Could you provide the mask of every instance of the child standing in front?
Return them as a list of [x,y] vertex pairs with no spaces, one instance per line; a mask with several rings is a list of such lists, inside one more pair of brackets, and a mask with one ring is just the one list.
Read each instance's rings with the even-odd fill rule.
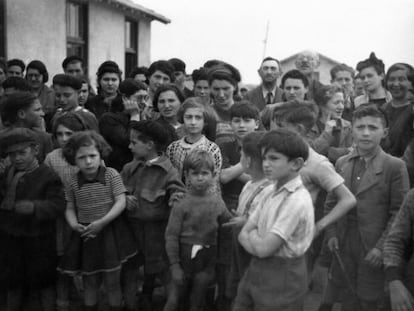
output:
[[213,158],[207,151],[196,149],[188,154],[184,161],[183,170],[190,187],[189,191],[185,196],[172,210],[165,234],[166,240],[166,248],[169,259],[170,269],[172,276],[168,298],[164,311],[182,310],[182,304],[188,303],[190,311],[202,310],[204,309],[207,290],[214,279],[217,254],[217,238],[219,225],[232,217],[222,199],[209,189],[215,185],[215,166]]
[[184,125],[185,134],[184,137],[179,140],[172,142],[168,147],[166,153],[172,164],[177,168],[180,177],[185,181],[183,173],[183,167],[184,159],[191,150],[196,149],[206,150],[213,156],[216,175],[218,179],[222,164],[222,158],[220,148],[213,142],[207,139],[204,134],[205,130],[208,125],[206,121],[207,117],[206,108],[201,104],[200,99],[193,97],[185,100],[183,104],[179,109],[178,114],[178,121]]
[[141,261],[134,264],[132,260],[126,265],[122,275],[125,286],[124,294],[127,310],[135,310],[138,274],[138,266],[143,263],[144,267],[144,280],[140,305],[143,310],[151,310],[153,292],[157,278],[166,286],[168,279],[168,261],[165,249],[165,232],[172,205],[177,198],[185,192],[184,186],[178,173],[164,153],[168,139],[168,133],[159,122],[147,120],[137,122],[133,121],[130,126],[130,148],[134,158],[131,162],[125,165],[121,173],[124,182],[128,191],[127,201],[128,221],[130,226],[134,232]]
[[19,311],[23,309],[23,303],[30,292],[36,291],[40,294],[43,311],[55,311],[55,288],[57,257],[56,252],[56,239],[55,226],[56,218],[63,213],[65,203],[62,183],[57,175],[47,166],[38,162],[39,144],[37,134],[28,128],[14,128],[0,135],[0,151],[9,157],[11,164],[0,177],[0,292],[7,292],[7,310],[14,311]]
[[308,146],[300,136],[288,130],[281,129],[267,133],[260,142],[263,158],[263,170],[267,178],[274,182],[274,187],[267,187],[265,196],[260,204],[244,226],[239,236],[239,242],[253,257],[247,270],[239,286],[234,306],[233,311],[244,311],[248,310],[263,311],[283,310],[294,311],[302,310],[308,283],[305,253],[311,244],[314,232],[314,214],[311,196],[303,184],[299,172],[308,157]]
[[67,205],[66,212],[66,218],[73,231],[72,235],[58,268],[61,273],[72,274],[82,274],[85,292],[84,299],[85,310],[97,310],[98,292],[102,278],[105,285],[111,310],[121,310],[121,303],[122,297],[120,281],[120,272],[123,263],[136,254],[136,249],[133,241],[133,237],[122,217],[120,216],[125,207],[126,200],[125,195],[126,190],[119,174],[116,170],[102,166],[101,158],[106,156],[110,149],[103,137],[93,131],[76,132],[65,144],[63,150],[63,155],[68,163],[77,166],[80,170],[73,177],[69,187],[66,192]]

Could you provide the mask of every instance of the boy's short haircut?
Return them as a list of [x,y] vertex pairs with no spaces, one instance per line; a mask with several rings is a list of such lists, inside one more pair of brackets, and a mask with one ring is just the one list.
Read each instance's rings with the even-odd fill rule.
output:
[[260,114],[258,108],[249,101],[247,100],[241,100],[241,101],[234,103],[231,107],[229,111],[230,113],[230,119],[236,118],[251,119],[259,120]]
[[26,74],[29,69],[34,69],[39,71],[39,74],[43,76],[43,83],[44,83],[48,82],[49,78],[49,75],[46,66],[42,61],[38,60],[32,60],[27,66],[26,70]]
[[267,132],[261,131],[256,131],[254,132],[248,133],[242,140],[242,149],[244,153],[255,161],[260,161],[261,163],[262,157],[261,149],[259,143],[265,134]]
[[156,71],[160,71],[170,77],[170,82],[174,81],[174,68],[168,61],[164,60],[160,60],[152,63],[148,69],[147,79],[148,78],[149,79]]
[[95,146],[99,153],[102,159],[108,156],[112,150],[109,145],[102,136],[94,131],[80,131],[82,132],[77,132],[73,134],[70,138],[65,144],[62,150],[63,156],[68,163],[72,165],[76,165],[76,154],[79,149],[83,147]]
[[269,61],[274,61],[278,64],[278,68],[281,73],[281,65],[279,60],[275,58],[269,56],[267,57],[266,57],[262,60],[261,65],[262,66],[264,62]]
[[265,133],[259,143],[263,156],[270,150],[280,153],[284,155],[290,160],[298,158],[302,158],[305,162],[308,158],[309,152],[309,148],[307,144],[303,138],[298,134],[294,132],[287,129],[278,129]]
[[303,73],[296,69],[294,69],[289,71],[284,74],[281,80],[281,87],[283,90],[286,80],[288,79],[292,79],[301,80],[306,89],[309,85],[309,82],[307,78]]
[[201,109],[203,113],[203,118],[205,123],[207,119],[208,118],[206,110],[199,97],[188,97],[183,103],[180,107],[177,113],[177,119],[182,125],[184,122],[184,115],[187,109],[194,108]]
[[188,173],[190,169],[195,171],[199,171],[204,168],[206,168],[214,174],[215,172],[215,165],[213,157],[208,151],[196,148],[191,151],[188,154],[185,158],[183,164],[183,171],[184,173]]
[[26,128],[18,128],[20,127],[3,132],[0,136],[0,143],[1,157],[15,150],[13,147],[18,147],[22,145],[29,146],[34,146],[39,145],[38,137],[35,132],[30,129]]
[[18,110],[25,110],[31,106],[37,98],[37,96],[30,92],[16,92],[18,93],[11,94],[5,98],[1,105],[1,116],[2,120],[5,125],[11,125],[15,123],[18,119]]
[[130,124],[130,129],[139,133],[138,138],[142,142],[146,143],[150,141],[153,141],[157,152],[161,152],[165,151],[166,146],[168,142],[168,133],[166,129],[159,123],[155,121],[149,120],[144,120],[140,121],[132,121]]
[[72,75],[66,74],[58,74],[53,77],[53,85],[58,85],[64,87],[68,87],[72,88],[77,91],[79,91],[82,87],[82,81],[78,78]]
[[74,63],[80,62],[81,63],[81,67],[83,67],[84,61],[82,58],[76,55],[72,55],[65,58],[62,63],[62,68],[65,70],[68,65]]
[[2,84],[3,89],[13,88],[17,91],[29,92],[31,91],[31,87],[27,80],[21,77],[13,76],[12,77],[8,77],[3,83],[3,86]]
[[119,92],[123,95],[128,97],[131,96],[137,92],[141,90],[147,90],[148,87],[144,83],[137,81],[132,78],[128,78],[119,83]]
[[359,106],[353,113],[352,118],[352,123],[356,122],[355,121],[355,120],[360,119],[364,117],[372,117],[381,119],[384,128],[388,127],[388,119],[386,115],[382,109],[380,109],[373,104],[367,104]]
[[364,69],[369,67],[373,67],[377,73],[378,75],[386,73],[385,72],[385,66],[382,60],[377,58],[374,52],[371,52],[369,58],[359,62],[358,63],[356,67],[357,71],[360,72]]
[[20,59],[12,59],[7,61],[7,67],[16,66],[20,67],[22,70],[23,73],[26,67],[24,62]]
[[334,65],[336,66],[332,67],[330,71],[331,79],[333,81],[336,79],[336,75],[338,72],[345,71],[350,73],[351,74],[351,78],[354,79],[355,73],[354,69],[351,67],[343,63],[342,64]]
[[296,125],[300,124],[304,127],[307,132],[315,125],[318,114],[318,108],[314,103],[307,101],[298,100],[294,99],[285,103],[281,106],[274,110],[272,117],[273,121],[280,125],[284,122]]

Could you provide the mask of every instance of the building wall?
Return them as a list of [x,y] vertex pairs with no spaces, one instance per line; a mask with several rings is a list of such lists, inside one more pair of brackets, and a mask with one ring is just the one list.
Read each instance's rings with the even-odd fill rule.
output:
[[116,62],[122,70],[124,68],[125,58],[125,16],[119,11],[115,10],[110,6],[103,3],[98,3],[91,1],[89,4],[89,57],[88,61],[89,67],[89,75],[94,85],[96,78],[96,73],[98,68],[101,63],[107,60],[112,60]]
[[139,21],[138,28],[138,66],[149,66],[151,62],[151,57],[150,53],[151,49],[151,22],[148,20],[143,19]]
[[66,54],[66,45],[65,0],[8,0],[6,4],[7,18],[6,16],[7,58],[21,58],[26,64],[32,60],[38,59],[44,62],[50,74],[50,80],[53,75],[62,71],[61,67],[61,63]]

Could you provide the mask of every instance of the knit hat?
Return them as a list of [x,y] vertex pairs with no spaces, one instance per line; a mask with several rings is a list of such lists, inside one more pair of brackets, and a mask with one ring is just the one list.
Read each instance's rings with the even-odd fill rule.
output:
[[7,130],[0,135],[0,148],[2,152],[6,154],[17,150],[21,148],[21,147],[25,147],[31,145],[39,145],[38,138],[35,132],[27,128],[14,128],[10,130]]
[[53,85],[65,86],[70,87],[76,90],[80,90],[82,86],[82,81],[74,76],[66,74],[58,74],[53,77]]

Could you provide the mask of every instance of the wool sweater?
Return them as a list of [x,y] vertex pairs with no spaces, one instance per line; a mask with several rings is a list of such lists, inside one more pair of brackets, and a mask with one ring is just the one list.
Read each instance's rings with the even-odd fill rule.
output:
[[210,194],[203,196],[199,196],[189,193],[172,209],[165,235],[166,241],[166,249],[171,265],[180,261],[180,252],[179,245],[183,243],[193,245],[212,246],[217,244],[217,240],[219,225],[227,221],[231,218],[231,214],[226,208],[222,199],[214,194]]

